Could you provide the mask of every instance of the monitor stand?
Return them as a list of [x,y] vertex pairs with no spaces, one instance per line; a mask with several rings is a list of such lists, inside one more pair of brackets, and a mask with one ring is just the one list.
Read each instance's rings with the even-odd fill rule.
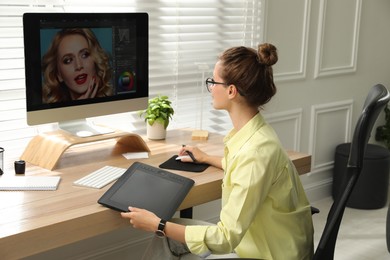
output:
[[94,125],[92,122],[89,122],[85,119],[80,119],[82,120],[77,120],[60,122],[58,123],[59,127],[59,128],[72,134],[79,137],[87,137],[105,134],[112,133],[115,131],[111,129],[101,126]]
[[49,170],[53,170],[57,164],[57,163],[65,151],[73,145],[89,143],[112,139],[117,139],[117,143],[125,146],[128,153],[129,152],[151,152],[144,140],[139,135],[132,133],[114,130],[110,133],[104,134],[94,135],[86,137],[80,137],[69,133],[69,132],[61,130],[39,134],[30,141],[20,159]]

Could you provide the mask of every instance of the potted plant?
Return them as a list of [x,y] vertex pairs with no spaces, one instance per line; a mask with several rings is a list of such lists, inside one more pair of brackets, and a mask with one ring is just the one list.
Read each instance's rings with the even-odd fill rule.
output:
[[156,140],[165,139],[166,135],[166,130],[169,124],[170,118],[171,120],[173,113],[174,115],[174,110],[171,105],[171,101],[169,100],[168,96],[158,96],[154,98],[148,100],[148,106],[145,110],[139,111],[139,116],[144,117],[147,127],[147,136],[149,139]]

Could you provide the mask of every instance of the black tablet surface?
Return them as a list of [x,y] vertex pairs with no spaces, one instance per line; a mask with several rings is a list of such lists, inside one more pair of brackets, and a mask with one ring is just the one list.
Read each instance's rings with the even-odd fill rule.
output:
[[135,162],[128,169],[103,195],[98,201],[98,203],[105,206],[121,212],[127,212],[129,206],[132,206],[149,210],[161,218],[170,220],[194,184],[194,180],[143,163]]
[[171,158],[159,165],[160,168],[175,170],[187,171],[192,172],[201,172],[208,168],[210,166],[207,164],[199,163],[183,162],[180,161],[175,159],[179,156],[175,155],[171,157]]

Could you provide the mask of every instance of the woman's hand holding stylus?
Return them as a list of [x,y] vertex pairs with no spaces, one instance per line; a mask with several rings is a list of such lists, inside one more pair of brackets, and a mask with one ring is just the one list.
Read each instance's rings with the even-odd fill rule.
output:
[[[193,146],[190,146],[183,144],[180,150],[178,155],[180,156],[191,155],[188,153],[191,153],[193,158],[194,158],[196,163],[205,163],[222,169],[222,157],[220,156],[212,156],[204,152],[198,148]],[[186,158],[181,159],[182,162],[195,162],[190,158],[192,157]]]
[[207,157],[207,154],[203,152],[198,148],[197,147],[189,146],[183,144],[179,152],[179,156],[183,156],[187,155],[191,157],[189,158],[184,158],[180,161],[187,162],[193,162],[202,163],[204,162],[206,157]]

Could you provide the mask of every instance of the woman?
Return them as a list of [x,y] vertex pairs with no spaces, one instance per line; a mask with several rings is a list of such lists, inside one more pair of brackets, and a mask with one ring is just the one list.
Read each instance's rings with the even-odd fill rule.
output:
[[[266,259],[311,259],[313,254],[313,228],[310,207],[295,167],[289,159],[272,128],[266,123],[259,111],[276,93],[273,77],[272,65],[276,63],[278,58],[276,48],[271,44],[260,44],[257,51],[251,48],[241,47],[230,48],[221,55],[214,69],[213,78],[205,81],[212,95],[214,108],[227,110],[234,127],[224,139],[225,149],[223,158],[209,155],[195,147],[186,146],[180,150],[179,156],[191,151],[197,162],[209,164],[224,169],[224,176],[222,188],[222,207],[217,225],[182,225],[170,222],[165,222],[165,228],[161,225],[160,218],[151,212],[129,206],[130,213],[122,213],[122,217],[128,218],[133,227],[149,231],[163,230],[168,238],[181,242],[194,254],[198,255],[235,253],[240,257],[248,257]],[[192,159],[182,159],[188,161]]]
[[56,34],[47,52],[43,57],[42,62],[43,75],[44,79],[43,86],[43,103],[49,103],[60,102],[74,100],[108,96],[113,94],[111,83],[112,72],[110,67],[109,58],[90,29],[63,29]]

